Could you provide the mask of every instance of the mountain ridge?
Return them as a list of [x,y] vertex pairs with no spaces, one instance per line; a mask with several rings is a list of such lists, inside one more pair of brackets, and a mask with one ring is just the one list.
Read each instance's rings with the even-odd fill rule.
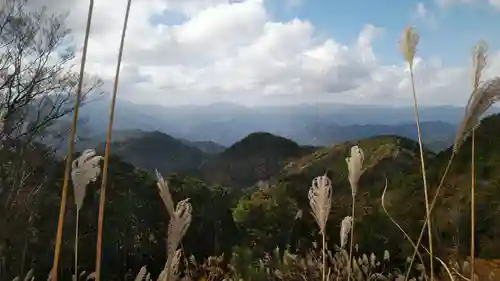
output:
[[[147,131],[159,130],[174,137],[191,141],[212,141],[224,146],[229,146],[253,132],[264,131],[289,138],[303,145],[326,145],[347,140],[341,137],[347,132],[352,135],[350,139],[357,139],[376,135],[380,133],[398,134],[414,139],[414,120],[413,111],[406,107],[379,106],[375,107],[359,105],[329,104],[312,104],[289,106],[274,106],[248,107],[235,104],[218,104],[201,106],[174,106],[166,107],[158,105],[138,105],[120,99],[117,104],[115,130],[134,129],[141,129]],[[455,134],[456,126],[463,114],[463,108],[450,106],[436,107],[423,107],[419,108],[423,130],[427,126],[438,127],[423,135],[425,142],[431,141],[436,142],[435,135],[446,137],[446,144],[439,144],[438,149],[450,143],[449,138]],[[82,116],[86,116],[88,120],[86,125],[93,134],[105,134],[105,128],[101,123],[102,118],[106,118],[108,111],[107,103],[101,101],[82,108]],[[327,127],[339,128],[339,132],[334,135],[324,133]],[[352,133],[353,131],[360,130],[359,126],[366,126],[360,131],[374,131],[369,135]],[[490,112],[498,112],[499,108],[493,108]],[[355,126],[349,130],[348,126]],[[445,126],[442,122],[450,124]]]

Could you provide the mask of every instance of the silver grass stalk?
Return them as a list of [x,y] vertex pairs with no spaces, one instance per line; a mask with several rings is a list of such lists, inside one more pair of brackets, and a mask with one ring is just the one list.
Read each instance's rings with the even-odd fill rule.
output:
[[182,238],[186,234],[187,230],[190,225],[192,217],[192,207],[190,203],[189,204],[189,198],[180,201],[177,205],[169,224],[168,231],[169,236],[168,239],[167,252],[170,254],[174,254]]
[[3,106],[0,110],[0,136],[3,132],[4,126],[5,126],[6,118],[5,118],[7,114],[6,115],[7,111]]
[[308,197],[310,205],[312,211],[311,212],[317,223],[321,233],[322,237],[322,261],[323,266],[322,271],[322,280],[325,281],[326,275],[326,235],[325,231],[328,218],[331,206],[332,194],[332,188],[331,181],[326,175],[314,178],[311,186],[308,193]]
[[146,277],[148,272],[146,266],[142,266],[135,279],[133,280],[138,281],[143,281]]
[[488,53],[487,55],[488,49],[487,42],[480,40],[474,47],[472,59],[472,66],[473,74],[472,81],[473,89],[477,89],[477,88],[481,82],[481,77],[483,72],[487,65]]
[[[467,111],[471,102],[476,102],[478,97],[474,94],[481,94],[478,90],[481,80],[482,74],[487,64],[487,44],[483,41],[479,41],[475,47],[472,56],[472,92],[467,104],[465,117],[467,115]],[[471,280],[474,280],[475,268],[475,196],[475,129],[480,120],[480,116],[476,116],[474,121],[478,123],[471,128],[471,141],[472,139],[471,148],[471,188],[470,192],[471,216],[471,234],[470,239],[471,243],[470,245],[471,265],[472,263],[471,272]],[[454,144],[454,151],[455,153],[458,149],[460,141]],[[460,130],[464,129],[461,124]],[[486,112],[487,108],[482,110]],[[462,125],[465,127],[468,125],[464,124]],[[463,136],[459,138],[463,140]]]
[[473,91],[465,110],[465,115],[461,122],[454,144],[453,151],[457,153],[465,137],[475,128],[479,125],[480,119],[489,108],[500,99],[500,77],[496,77],[478,85],[477,89]]
[[340,244],[341,248],[345,248],[346,244],[347,246],[348,237],[351,231],[352,225],[352,218],[351,216],[347,216],[342,220],[341,224],[340,233]]
[[157,172],[157,187],[158,185],[160,195],[170,216],[170,220],[168,229],[167,250],[167,260],[163,271],[157,281],[168,281],[175,280],[176,276],[176,269],[178,265],[180,257],[180,249],[178,252],[177,248],[188,229],[191,223],[192,217],[192,207],[189,202],[189,198],[179,201],[175,208],[172,206],[174,205],[170,191],[168,186],[168,182],[164,180],[160,173]]
[[299,220],[301,219],[303,214],[302,210],[298,210],[295,217],[295,220]]
[[[364,153],[362,149],[357,146],[353,146],[350,151],[350,155],[346,159],[348,170],[348,177],[351,189],[352,195],[352,207],[351,214],[352,218],[351,223],[351,227],[350,231],[351,235],[349,253],[349,268],[351,268],[351,264],[353,248],[354,236],[355,214],[355,201],[356,195],[358,191],[358,186],[359,180],[362,174],[362,168],[364,160]],[[351,271],[349,271],[348,276],[348,280],[350,280],[350,275]]]
[[403,57],[409,67],[414,109],[415,120],[416,124],[420,155],[421,171],[424,188],[425,203],[427,219],[427,229],[429,240],[430,258],[430,270],[431,272],[430,281],[434,281],[433,248],[433,241],[430,217],[430,208],[428,192],[428,187],[426,175],[425,159],[424,158],[422,138],[420,127],[420,120],[418,110],[418,106],[413,68],[414,62],[414,58],[416,53],[419,40],[419,34],[411,27],[406,27],[403,31],[402,37],[400,41],[400,46]]
[[[31,271],[30,269],[26,275],[23,280],[26,281],[34,281],[35,279],[33,269],[31,269]],[[18,276],[17,276],[13,278],[12,281],[19,281],[22,279]]]
[[357,146],[353,146],[350,151],[350,156],[346,157],[346,161],[348,168],[348,177],[353,197],[355,197],[357,193],[359,180],[362,174],[362,168],[364,160],[364,153],[361,148]]
[[89,274],[86,279],[87,281],[90,280],[95,280],[96,278],[96,274],[97,273],[93,272]]
[[35,280],[34,273],[33,269],[30,269],[26,275],[24,279],[24,281],[30,281]]
[[310,188],[308,193],[308,197],[310,205],[312,212],[311,212],[317,223],[321,233],[325,235],[325,230],[331,206],[332,193],[332,189],[331,180],[326,176],[320,176],[313,179],[312,184]]
[[99,163],[103,157],[96,155],[96,151],[93,149],[85,149],[79,157],[72,162],[71,176],[73,185],[74,195],[74,199],[76,207],[76,218],[75,233],[74,270],[73,279],[78,280],[78,252],[79,230],[79,214],[85,197],[87,185],[91,182],[95,182],[101,171]]
[[474,48],[472,59],[472,91],[465,108],[464,118],[463,118],[454,142],[453,151],[456,153],[460,147],[464,137],[478,125],[481,117],[488,108],[492,105],[494,101],[489,102],[489,98],[485,97],[483,91],[479,91],[479,87],[482,82],[481,77],[483,72],[487,65],[487,44],[483,41],[479,41]]
[[[475,279],[475,232],[476,216],[475,209],[476,211],[475,202],[475,128],[472,129],[471,160],[471,190],[470,194],[471,198],[471,226],[470,247],[471,263],[472,264],[470,277],[472,281]],[[481,41],[475,46],[473,54],[472,64],[474,73],[472,82],[473,90],[476,90],[481,80],[481,75],[487,64],[487,46],[485,42]]]
[[58,281],[58,269],[61,249],[62,241],[62,236],[67,199],[67,193],[72,161],[72,156],[75,140],[80,103],[82,95],[82,89],[85,66],[87,55],[87,51],[90,32],[91,22],[93,12],[94,0],[90,0],[84,40],[83,49],[77,86],[76,91],[76,96],[70,134],[68,141],[68,148],[67,157],[65,162],[65,166],[62,190],[60,204],[57,229],[56,234],[54,252],[53,263],[51,271],[50,280],[54,281]]
[[[472,142],[474,143],[474,130],[479,124],[481,116],[499,99],[500,78],[496,77],[484,83],[481,80],[481,75],[487,64],[487,48],[485,42],[481,41],[474,47],[473,60],[473,75],[472,80],[473,86],[473,90],[466,106],[464,116],[459,127],[453,146],[453,152],[451,155],[446,168],[438,186],[429,211],[432,212],[436,202],[437,197],[450,168],[454,157],[458,151],[465,137],[472,131]],[[417,249],[421,242],[426,225],[429,220],[427,218],[417,241],[415,249],[406,274],[406,280],[407,280],[414,260],[417,253]],[[471,174],[474,174],[474,161],[471,162]],[[474,155],[474,144],[472,146]],[[475,186],[473,182],[471,186]],[[473,215],[471,211],[471,216]]]
[[174,212],[174,203],[169,189],[168,182],[164,180],[164,179],[160,173],[156,170],[155,169],[157,180],[157,186],[159,190],[160,197],[161,197],[166,208],[171,217]]
[[372,252],[370,256],[370,263],[372,267],[375,267],[376,263],[376,255]]
[[399,41],[400,50],[405,61],[412,67],[414,62],[414,59],[419,41],[419,35],[411,26],[407,26],[403,31],[401,40]]

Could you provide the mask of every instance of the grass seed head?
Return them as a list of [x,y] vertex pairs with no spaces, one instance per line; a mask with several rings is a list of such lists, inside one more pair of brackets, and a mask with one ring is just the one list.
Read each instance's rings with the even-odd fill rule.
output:
[[317,223],[322,234],[325,234],[325,230],[331,206],[332,194],[332,189],[331,180],[326,176],[320,176],[313,179],[312,184],[309,190],[308,197],[313,216]]
[[404,59],[409,65],[413,65],[414,57],[416,53],[418,42],[419,44],[419,34],[415,31],[413,27],[409,26],[403,30],[402,37],[399,42],[400,48],[400,50]]
[[340,244],[341,248],[344,248],[347,244],[348,239],[350,232],[352,228],[352,218],[351,216],[347,216],[342,220],[340,230]]
[[364,153],[361,148],[357,146],[353,146],[351,149],[350,154],[346,159],[349,174],[348,177],[353,197],[357,194],[359,180],[362,174],[362,168],[364,160]]
[[480,119],[491,106],[500,99],[500,77],[497,77],[480,84],[478,88],[474,90],[466,107],[465,114],[460,124],[453,146],[453,151],[456,153],[460,147],[464,139],[469,133],[469,132],[477,127],[480,123]]
[[164,179],[160,173],[156,170],[155,169],[157,180],[157,184],[159,191],[159,193],[170,216],[172,217],[174,212],[174,205],[172,197],[169,189],[168,182],[164,180]]
[[96,156],[96,151],[93,149],[85,149],[82,153],[77,159],[73,160],[72,165],[72,169],[71,174],[74,190],[75,203],[79,211],[82,206],[86,191],[87,185],[91,182],[95,182],[101,171],[101,167],[99,165],[100,160],[104,158],[100,156]]
[[483,72],[487,65],[487,60],[488,56],[487,52],[488,48],[486,42],[481,40],[475,46],[473,50],[472,59],[472,71],[473,75],[472,82],[473,88],[474,90],[478,88],[478,87],[481,82],[481,77]]

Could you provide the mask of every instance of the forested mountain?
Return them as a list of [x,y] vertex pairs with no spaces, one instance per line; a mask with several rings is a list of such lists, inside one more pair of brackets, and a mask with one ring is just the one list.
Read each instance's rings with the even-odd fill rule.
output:
[[[35,1],[8,0],[0,7],[0,280],[46,280],[49,273],[61,280],[91,280],[96,266],[97,245],[102,245],[101,280],[155,280],[166,267],[168,281],[183,280],[344,281],[349,273],[357,281],[381,280],[400,281],[408,267],[411,280],[430,280],[427,250],[420,246],[414,267],[407,266],[413,248],[401,230],[416,240],[425,219],[424,192],[420,151],[412,121],[413,112],[407,108],[321,104],[285,107],[250,108],[229,104],[179,107],[145,106],[118,107],[110,157],[103,160],[107,112],[100,104],[88,104],[89,99],[100,96],[106,83],[86,73],[77,73],[73,67],[79,46],[73,46],[71,32],[64,24],[67,17],[37,6]],[[455,134],[456,121],[464,111],[453,107],[440,107],[432,110],[422,108],[422,133],[427,146],[422,153],[431,197],[437,194],[437,204],[430,220],[432,224],[433,254],[443,262],[436,266],[437,280],[445,280],[443,264],[447,265],[463,279],[471,245],[475,245],[479,280],[497,280],[500,254],[500,113],[487,117],[475,129],[474,167],[471,163],[472,141],[469,135],[456,155],[449,146]],[[470,231],[472,212],[469,206],[473,166],[475,170],[475,232]],[[451,167],[439,195],[436,189],[449,162]],[[76,131],[75,150],[65,146],[70,133]],[[488,100],[476,104],[488,104],[500,95],[496,87]],[[81,106],[83,118],[68,122]],[[431,237],[425,232],[422,245],[429,246]],[[355,193],[352,188],[354,176],[360,176]],[[347,242],[353,245],[351,261]],[[98,231],[98,222],[103,222],[102,235]],[[440,152],[433,151],[439,146],[448,148]],[[469,239],[475,233],[475,241]]]
[[[378,252],[388,249],[395,259],[405,257],[411,249],[381,208],[381,198],[387,178],[388,188],[384,199],[388,211],[409,234],[417,235],[421,226],[414,221],[420,221],[424,213],[422,185],[417,144],[411,140],[396,136],[383,136],[345,143],[323,148],[304,148],[289,140],[265,133],[254,133],[213,159],[218,167],[211,171],[227,171],[233,186],[250,187],[247,168],[224,170],[224,165],[238,164],[248,161],[248,168],[267,159],[272,164],[266,171],[269,181],[267,187],[240,189],[227,184],[208,184],[192,177],[170,175],[169,182],[176,198],[190,197],[195,211],[192,226],[188,232],[184,246],[186,251],[198,257],[224,252],[229,253],[234,246],[258,245],[254,254],[289,245],[298,252],[310,246],[317,236],[314,222],[308,212],[307,190],[315,176],[326,174],[331,178],[333,187],[333,201],[328,232],[330,244],[338,244],[339,222],[350,213],[350,196],[345,159],[351,146],[358,145],[365,151],[364,171],[359,186],[360,195],[356,204],[356,242],[361,250]],[[165,232],[166,213],[159,197],[152,176],[113,156],[111,163],[107,202],[105,237],[106,253],[105,268],[118,268],[120,263],[137,271],[142,264],[149,264],[153,272],[162,266],[155,261],[163,255],[162,237]],[[7,216],[4,235],[11,245],[9,252],[9,265],[19,269],[22,256],[27,254],[35,263],[26,264],[44,272],[49,268],[48,258],[51,251],[46,242],[51,240],[55,231],[63,165],[54,159],[48,171],[49,177],[47,187],[42,189],[28,201],[18,201],[16,218]],[[500,114],[485,119],[476,134],[478,167],[478,256],[484,258],[497,258],[500,251],[494,239],[499,234],[500,204],[495,170],[500,164],[497,143]],[[468,218],[466,206],[469,180],[467,159],[470,142],[466,141],[462,152],[457,155],[437,208],[435,220],[436,234],[440,242],[436,249],[438,255],[445,256],[456,247],[455,240],[468,234],[463,228]],[[88,246],[81,250],[82,268],[91,267],[95,234],[94,224],[99,194],[98,183],[89,187],[82,214],[82,244]],[[435,185],[448,159],[450,150],[437,154],[426,151],[430,181]],[[63,267],[70,271],[71,235],[74,208],[70,198],[65,238],[68,242],[63,251]],[[469,246],[464,238],[458,249],[465,252]],[[28,228],[33,230],[21,237],[18,230]],[[120,275],[127,270],[121,267],[120,271],[106,273]],[[303,216],[297,221],[295,217],[299,210],[303,210]],[[187,149],[187,155],[204,155]],[[150,147],[165,149],[160,142]],[[276,169],[277,158],[282,168]],[[25,253],[17,249],[28,249]],[[173,144],[165,141],[165,146]]]

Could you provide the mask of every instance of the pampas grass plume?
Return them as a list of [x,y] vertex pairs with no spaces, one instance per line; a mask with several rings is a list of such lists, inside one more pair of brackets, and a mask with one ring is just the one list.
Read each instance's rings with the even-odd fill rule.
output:
[[318,224],[322,238],[322,280],[325,281],[326,275],[326,225],[330,211],[331,206],[332,194],[332,187],[331,180],[325,175],[314,178],[311,186],[308,193],[308,197],[313,216]]
[[325,230],[331,206],[332,194],[332,189],[331,180],[326,176],[320,176],[313,179],[312,184],[309,190],[308,197],[313,216],[317,223],[322,234],[325,234]]
[[168,183],[157,170],[155,170],[157,179],[157,186],[159,190],[159,193],[170,216],[172,216],[174,212],[174,205],[169,188]]
[[82,206],[88,184],[91,182],[95,182],[101,171],[99,164],[100,160],[103,159],[101,156],[96,156],[96,151],[93,149],[85,149],[79,157],[72,162],[72,167],[71,176],[74,189],[74,197],[77,210],[80,210]]
[[169,281],[177,279],[177,270],[180,259],[181,251],[176,249],[180,243],[191,223],[192,217],[192,207],[189,202],[189,198],[179,201],[175,207],[169,189],[168,184],[157,170],[156,172],[157,180],[157,187],[158,185],[160,195],[166,208],[170,215],[170,220],[168,228],[167,249],[167,260],[164,269],[157,281]]
[[405,61],[411,66],[413,65],[414,57],[416,53],[417,46],[419,42],[419,35],[410,25],[403,30],[402,37],[399,43],[400,49],[400,50]]
[[362,174],[362,168],[364,160],[364,153],[361,148],[357,146],[353,146],[350,151],[350,156],[346,157],[346,161],[348,168],[348,174],[349,182],[351,187],[353,198],[357,193],[359,180]]
[[96,151],[93,149],[85,149],[79,157],[72,162],[71,176],[74,190],[74,197],[76,208],[75,238],[74,267],[74,274],[73,279],[78,280],[78,258],[79,224],[79,215],[85,196],[87,187],[90,182],[95,182],[101,171],[101,167],[99,166],[100,160],[104,158],[96,155]]
[[352,226],[352,218],[351,216],[347,216],[342,220],[340,230],[340,244],[341,248],[344,248],[347,244],[348,239]]
[[480,124],[480,119],[489,108],[500,99],[500,77],[496,77],[481,84],[473,93],[466,107],[466,112],[464,117],[461,122],[459,129],[454,142],[453,151],[457,153],[465,137]]

